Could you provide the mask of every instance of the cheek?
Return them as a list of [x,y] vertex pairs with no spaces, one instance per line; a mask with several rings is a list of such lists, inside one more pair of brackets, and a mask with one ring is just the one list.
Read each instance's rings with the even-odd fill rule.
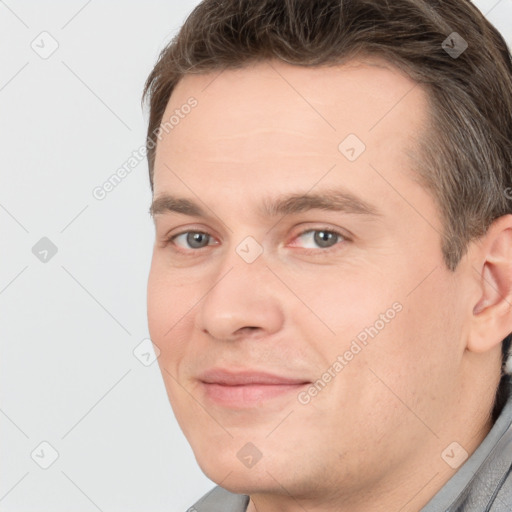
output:
[[[317,332],[323,335],[325,351],[336,356],[342,351],[348,349],[352,340],[359,335],[363,343],[371,339],[366,331],[376,324],[378,332],[387,328],[387,323],[393,321],[391,317],[399,316],[392,307],[399,297],[395,283],[390,281],[386,282],[378,269],[345,264],[338,267],[321,267],[315,271],[304,274],[294,287],[296,294],[307,307],[300,305],[301,309],[295,311],[295,321],[303,323],[307,318],[312,329],[309,334]],[[388,317],[385,325],[379,317],[388,311]],[[313,343],[320,348],[321,344],[312,339]]]
[[166,331],[170,328],[172,319],[168,313],[173,312],[172,293],[168,293],[167,281],[159,270],[154,257],[148,278],[147,295],[147,305],[148,325],[152,340],[156,342],[164,337]]
[[463,300],[457,299],[457,291],[455,283],[451,283],[449,276],[443,274],[444,270],[438,269],[404,299],[405,314],[403,318],[406,323],[405,328],[409,334],[409,343],[416,348],[417,353],[422,353],[429,361],[448,362],[459,350],[458,341],[463,323]]
[[373,368],[395,393],[417,412],[423,411],[426,417],[432,410],[442,408],[441,404],[448,400],[446,390],[456,388],[457,369],[464,349],[461,344],[463,320],[461,301],[456,300],[457,290],[444,270],[438,269],[411,292],[411,288],[401,294],[400,301],[403,307],[397,318],[389,324],[373,345],[371,353]]
[[188,292],[186,286],[180,290],[175,284],[166,269],[159,268],[158,263],[153,260],[148,280],[147,297],[147,305],[148,325],[150,336],[153,342],[160,350],[158,361],[168,398],[174,413],[180,425],[186,424],[186,412],[189,408],[189,399],[177,382],[181,382],[181,368],[187,352],[187,341],[190,336],[190,323],[186,314],[191,307],[187,307],[188,299],[184,294]]
[[182,318],[186,321],[185,315],[193,306],[200,296],[200,291],[189,272],[173,270],[168,264],[162,251],[157,251],[153,254],[147,287],[147,310],[149,327],[156,337],[162,338]]
[[[151,338],[160,350],[159,363],[176,377],[176,364],[184,357],[187,337],[190,330],[190,320],[193,313],[194,300],[190,286],[178,286],[168,271],[163,270],[161,265],[154,257],[149,275],[147,291],[147,305],[148,327]],[[166,376],[164,370],[164,376],[166,380],[171,377]]]

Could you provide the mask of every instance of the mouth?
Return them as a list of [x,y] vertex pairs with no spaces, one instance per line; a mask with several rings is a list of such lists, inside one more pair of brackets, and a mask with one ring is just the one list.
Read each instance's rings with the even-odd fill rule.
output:
[[224,407],[237,408],[244,408],[253,407],[264,402],[281,398],[290,398],[286,396],[298,392],[303,387],[312,383],[304,379],[290,378],[275,375],[264,372],[249,371],[235,372],[222,369],[212,369],[202,374],[199,379],[207,400]]

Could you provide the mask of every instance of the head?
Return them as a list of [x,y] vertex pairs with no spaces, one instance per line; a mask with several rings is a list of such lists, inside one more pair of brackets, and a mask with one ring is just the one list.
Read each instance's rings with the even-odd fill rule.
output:
[[[479,425],[471,439],[480,437],[502,404],[497,393],[512,330],[511,296],[512,170],[512,64],[504,39],[469,1],[393,1],[205,0],[193,11],[174,40],[162,52],[144,87],[150,108],[147,148],[156,238],[148,286],[148,316],[151,338],[161,351],[159,362],[173,410],[207,477],[237,492],[292,491],[303,496],[336,488],[348,495],[382,480],[384,474],[398,474],[439,444],[440,451],[457,435],[457,417]],[[288,378],[288,384],[226,392],[215,370],[234,373],[258,370]]]

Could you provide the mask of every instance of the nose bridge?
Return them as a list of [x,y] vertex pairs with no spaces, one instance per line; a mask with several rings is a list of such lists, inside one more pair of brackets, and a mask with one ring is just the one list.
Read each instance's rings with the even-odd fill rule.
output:
[[272,333],[279,329],[284,320],[282,306],[274,288],[278,283],[272,284],[275,280],[267,266],[262,245],[251,236],[247,236],[230,250],[229,254],[225,256],[206,295],[200,305],[196,318],[196,326],[216,338],[223,339],[233,338],[239,330],[249,327]]
[[267,267],[267,257],[262,244],[253,235],[231,233],[232,241],[226,254],[222,258],[222,262],[218,265],[215,281],[215,287],[231,287],[235,288],[239,287],[243,290],[256,282],[262,283],[268,279],[268,275],[271,273]]

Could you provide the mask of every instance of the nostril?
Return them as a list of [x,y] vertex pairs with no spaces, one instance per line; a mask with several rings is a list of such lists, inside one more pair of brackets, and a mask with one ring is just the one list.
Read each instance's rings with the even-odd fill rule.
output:
[[247,331],[250,331],[259,330],[259,327],[253,326],[247,326],[245,327],[241,328],[237,331],[240,333],[243,333]]

